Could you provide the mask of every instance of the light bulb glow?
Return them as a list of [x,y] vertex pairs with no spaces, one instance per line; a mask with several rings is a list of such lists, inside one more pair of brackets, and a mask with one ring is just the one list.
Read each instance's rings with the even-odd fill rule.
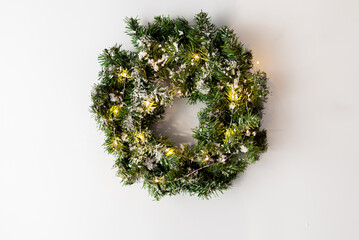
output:
[[197,61],[200,60],[200,55],[196,53],[195,52],[192,56],[193,59]]
[[124,69],[120,68],[123,69],[119,71],[117,75],[118,75],[118,79],[119,81],[123,81],[125,79],[129,77],[129,73],[127,69]]
[[174,150],[171,148],[167,148],[165,151],[165,155],[168,156],[170,156],[174,154]]
[[110,113],[113,117],[117,117],[119,115],[121,106],[117,105],[115,105],[111,107],[109,111]]
[[136,134],[136,142],[142,142],[143,143],[145,139],[145,137],[143,133],[139,132]]
[[152,100],[146,99],[148,100],[144,100],[143,102],[144,108],[146,112],[151,112],[155,107],[155,102]]
[[239,91],[237,89],[237,91],[233,88],[235,87],[230,87],[230,88],[227,93],[228,100],[231,102],[235,102],[239,100],[240,99],[240,95],[238,95]]

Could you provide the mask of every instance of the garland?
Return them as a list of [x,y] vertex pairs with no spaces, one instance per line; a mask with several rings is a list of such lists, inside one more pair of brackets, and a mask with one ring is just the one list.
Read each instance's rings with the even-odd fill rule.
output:
[[[154,18],[154,22],[144,26],[139,24],[139,19],[127,18],[127,33],[131,38],[137,52],[127,51],[116,45],[103,51],[99,58],[102,68],[99,74],[99,83],[93,87],[91,109],[98,123],[99,128],[104,131],[106,138],[104,145],[109,153],[116,157],[115,165],[118,175],[127,186],[142,179],[143,185],[156,200],[166,195],[173,195],[186,192],[203,198],[207,198],[230,187],[232,180],[249,165],[259,159],[259,155],[267,149],[266,131],[261,128],[261,123],[263,107],[269,93],[266,74],[259,71],[253,71],[252,53],[239,42],[233,30],[226,26],[218,27],[211,23],[207,13],[201,12],[195,16],[193,25],[183,18],[172,19],[160,16]],[[196,146],[188,145],[176,146],[167,136],[155,136],[150,129],[158,120],[164,117],[165,110],[177,98],[187,98],[190,104],[200,101],[207,105],[198,114],[199,126],[193,130],[193,137],[197,142]]]

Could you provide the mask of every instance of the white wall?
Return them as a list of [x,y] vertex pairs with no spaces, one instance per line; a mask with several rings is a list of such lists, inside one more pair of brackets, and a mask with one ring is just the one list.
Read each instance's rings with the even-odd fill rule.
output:
[[[358,82],[359,2],[355,0],[220,0],[147,1],[143,0],[122,1],[108,0],[19,1],[2,0],[0,4],[0,80],[0,239],[68,240],[123,239],[271,239],[276,240],[301,239],[359,239],[359,192],[358,123],[359,119]],[[234,188],[209,201],[187,196],[167,197],[155,203],[139,185],[123,187],[112,168],[113,158],[105,153],[102,146],[104,136],[97,131],[95,122],[89,113],[91,87],[96,82],[99,68],[97,57],[103,48],[119,43],[130,49],[129,38],[124,34],[125,26],[123,20],[126,16],[138,16],[145,21],[151,20],[152,16],[162,14],[191,18],[202,9],[210,13],[216,25],[227,24],[234,28],[244,43],[254,51],[255,59],[260,61],[259,67],[269,74],[273,94],[268,104],[264,124],[268,131],[270,148],[260,161],[250,167],[242,177],[234,182]]]

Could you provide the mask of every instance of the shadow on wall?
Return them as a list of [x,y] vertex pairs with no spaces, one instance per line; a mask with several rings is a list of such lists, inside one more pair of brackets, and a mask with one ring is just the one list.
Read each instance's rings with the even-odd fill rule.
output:
[[196,143],[192,136],[193,132],[191,130],[198,126],[199,122],[197,117],[197,113],[206,106],[203,102],[199,102],[193,105],[187,104],[187,98],[180,98],[175,100],[172,106],[167,108],[165,112],[165,117],[161,120],[156,123],[152,128],[154,135],[158,136],[161,135],[169,137],[176,145],[187,144],[192,145]]
[[[281,137],[281,133],[286,125],[290,122],[290,116],[285,115],[288,111],[280,111],[280,105],[286,97],[287,88],[285,84],[290,77],[290,72],[287,60],[284,58],[283,47],[286,37],[285,32],[277,26],[270,23],[266,24],[262,20],[259,25],[258,22],[252,22],[253,18],[244,18],[245,14],[241,14],[239,3],[232,9],[228,9],[224,15],[217,11],[216,14],[210,14],[213,23],[219,27],[224,25],[228,26],[234,30],[238,37],[240,42],[242,42],[246,48],[252,50],[253,56],[254,70],[260,70],[266,72],[269,79],[268,85],[272,94],[268,97],[268,101],[265,107],[264,116],[262,124],[263,128],[267,129],[268,137],[269,147],[273,149],[280,145],[285,139]],[[259,60],[259,64],[255,63]]]
[[[289,112],[287,111],[280,111],[280,106],[284,99],[287,91],[286,89],[285,80],[289,78],[289,67],[286,67],[286,60],[279,57],[280,54],[282,41],[285,36],[277,29],[272,26],[264,25],[252,25],[249,23],[238,24],[231,22],[226,24],[232,26],[240,40],[246,48],[251,49],[253,53],[254,70],[258,70],[266,72],[269,79],[268,84],[271,93],[268,97],[268,101],[265,107],[262,125],[263,128],[267,130],[268,136],[269,149],[274,149],[281,145],[285,139],[283,138],[281,133],[290,119],[284,114]],[[260,64],[256,64],[258,60]]]

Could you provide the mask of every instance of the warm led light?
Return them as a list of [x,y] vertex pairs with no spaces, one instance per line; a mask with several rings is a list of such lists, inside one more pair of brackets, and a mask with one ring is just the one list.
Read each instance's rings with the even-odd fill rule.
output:
[[230,102],[234,102],[238,101],[240,97],[237,92],[232,86],[228,91],[227,94],[228,99]]
[[120,112],[120,108],[122,108],[118,105],[115,105],[111,107],[109,111],[110,111],[110,115],[111,113],[113,117],[117,117]]
[[146,108],[148,108],[150,104],[150,101],[147,100],[143,101],[143,102]]
[[232,129],[227,129],[225,133],[225,137],[228,138],[230,138],[233,134],[234,136],[234,130]]
[[119,80],[122,81],[124,77],[125,78],[128,78],[129,77],[129,73],[127,69],[122,69],[121,72],[118,73]]
[[167,148],[165,151],[165,155],[168,156],[170,156],[174,154],[174,150],[170,148]]
[[136,141],[139,142],[139,141],[142,142],[144,141],[145,137],[143,133],[140,132],[136,134]]
[[200,55],[195,53],[195,54],[192,55],[192,56],[195,60],[199,60],[200,59]]
[[147,112],[151,112],[155,107],[154,104],[155,106],[155,102],[152,100],[145,100],[144,99],[143,104],[145,108],[146,113]]
[[261,62],[257,61],[256,64],[259,64]]

